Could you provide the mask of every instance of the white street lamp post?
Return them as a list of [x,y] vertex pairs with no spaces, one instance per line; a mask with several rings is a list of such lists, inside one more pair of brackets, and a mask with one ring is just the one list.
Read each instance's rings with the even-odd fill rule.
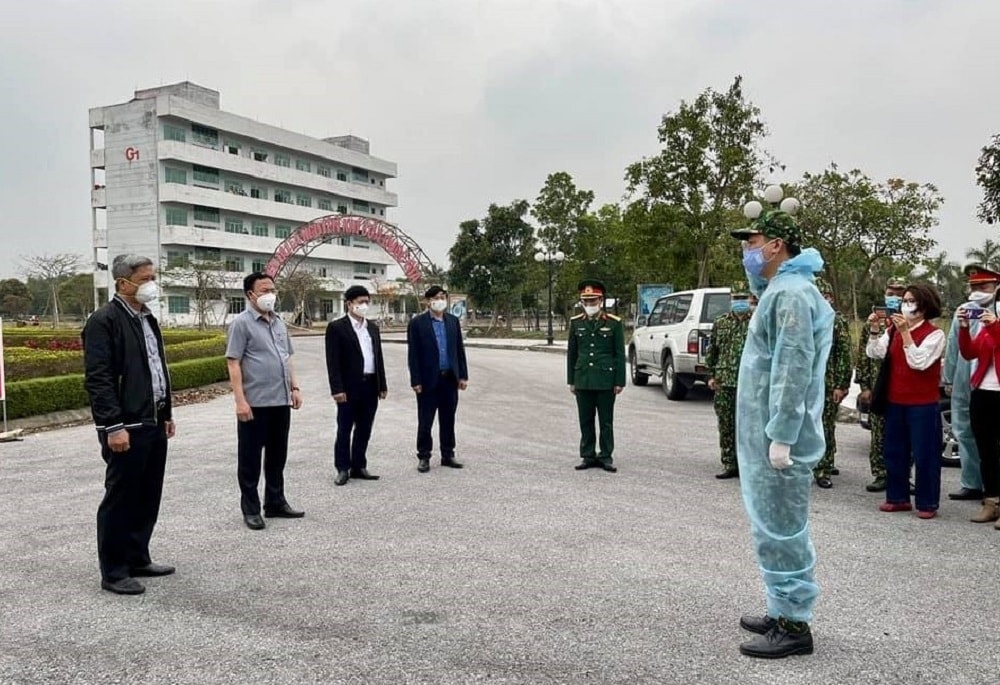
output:
[[547,345],[554,345],[553,322],[552,310],[553,304],[553,272],[554,266],[564,261],[566,255],[561,251],[550,252],[543,250],[539,250],[534,256],[535,261],[540,263],[544,262],[547,264],[548,276],[548,305],[547,328]]

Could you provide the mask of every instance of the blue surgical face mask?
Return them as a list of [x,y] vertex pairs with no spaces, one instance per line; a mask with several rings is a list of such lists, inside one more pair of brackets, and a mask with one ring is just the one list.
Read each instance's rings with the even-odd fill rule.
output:
[[751,309],[749,300],[743,299],[734,299],[731,303],[731,309],[733,313],[741,314],[747,312]]
[[755,276],[761,276],[766,265],[770,260],[764,258],[762,251],[764,247],[774,241],[772,240],[758,247],[745,249],[743,256],[743,265],[748,275]]
[[901,309],[902,299],[900,296],[892,295],[886,295],[884,302],[886,308],[898,311]]
[[746,273],[750,292],[758,298],[762,295],[768,284],[768,280],[762,276],[753,275],[748,270]]

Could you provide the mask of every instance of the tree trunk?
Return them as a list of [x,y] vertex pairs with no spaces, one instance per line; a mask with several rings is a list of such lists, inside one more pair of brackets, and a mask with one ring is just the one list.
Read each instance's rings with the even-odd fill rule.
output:
[[54,284],[51,286],[51,291],[53,306],[53,327],[58,328],[60,323],[58,293],[58,284]]
[[698,282],[697,287],[700,288],[707,287],[708,283],[708,271],[709,251],[707,246],[700,245],[696,247],[696,255],[698,263]]

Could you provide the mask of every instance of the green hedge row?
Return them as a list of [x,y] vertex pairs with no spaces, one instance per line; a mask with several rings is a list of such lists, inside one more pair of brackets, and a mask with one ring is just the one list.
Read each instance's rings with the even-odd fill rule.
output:
[[[64,351],[38,350],[21,347],[13,347],[5,351],[5,367],[7,380],[11,382],[80,373],[84,368],[83,351]],[[219,356],[225,354],[226,337],[217,335],[211,338],[173,344],[166,351],[168,364],[176,362]]]
[[[11,328],[5,326],[3,332],[4,347],[24,347],[26,342],[33,341],[43,348],[52,340],[62,343],[80,342],[82,330],[66,329]],[[226,334],[219,330],[171,329],[163,329],[162,334],[165,345],[169,346],[184,343],[214,338]]]
[[[18,381],[7,384],[7,415],[12,419],[86,407],[89,403],[83,384],[83,373],[62,376]],[[222,356],[168,363],[173,389],[179,390],[211,384],[228,379],[226,358]]]

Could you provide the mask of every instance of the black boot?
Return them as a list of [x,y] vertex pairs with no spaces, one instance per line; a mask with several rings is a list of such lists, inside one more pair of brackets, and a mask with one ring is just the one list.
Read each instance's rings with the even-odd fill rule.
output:
[[740,652],[744,655],[757,658],[778,659],[790,656],[811,654],[813,650],[813,640],[808,624],[787,622],[783,618],[779,620],[765,635],[758,635],[740,645]]
[[715,478],[720,479],[724,479],[739,478],[739,471],[738,467],[734,466],[725,466],[723,471],[715,475]]

